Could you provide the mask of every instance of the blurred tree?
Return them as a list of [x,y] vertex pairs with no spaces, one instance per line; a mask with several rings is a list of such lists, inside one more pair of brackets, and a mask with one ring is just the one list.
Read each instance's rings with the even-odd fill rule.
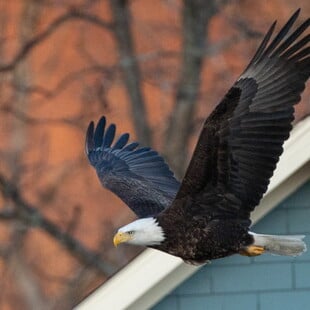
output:
[[[302,7],[302,18],[310,15],[309,1],[301,0],[294,5],[289,1],[212,0],[131,1],[127,0],[81,0],[77,1],[39,0],[9,1],[0,0],[0,151],[0,284],[0,309],[69,309],[86,294],[136,255],[142,249],[130,247],[112,248],[111,238],[115,229],[133,218],[129,210],[112,194],[102,189],[83,153],[84,132],[88,122],[105,114],[109,120],[118,123],[118,134],[127,130],[135,132],[136,139],[145,145],[152,145],[164,154],[177,176],[182,177],[191,150],[202,122],[245,66],[257,45],[257,40],[276,17],[282,23],[297,7]],[[304,103],[298,107],[299,118],[310,112],[309,92],[304,95]]]
[[191,133],[191,129],[193,121],[200,85],[201,74],[203,66],[203,62],[207,45],[207,33],[208,25],[218,9],[218,4],[214,1],[192,0],[184,0],[182,12],[182,31],[183,35],[182,58],[180,72],[176,92],[174,109],[171,114],[167,132],[166,141],[164,149],[164,153],[173,170],[179,177],[183,175],[186,161],[187,147]]

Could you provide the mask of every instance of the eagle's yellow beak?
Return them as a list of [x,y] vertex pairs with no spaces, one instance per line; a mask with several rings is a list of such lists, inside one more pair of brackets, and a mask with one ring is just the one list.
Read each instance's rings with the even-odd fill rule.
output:
[[130,234],[122,232],[118,232],[117,235],[116,233],[113,239],[114,246],[116,247],[121,243],[129,241],[131,238]]

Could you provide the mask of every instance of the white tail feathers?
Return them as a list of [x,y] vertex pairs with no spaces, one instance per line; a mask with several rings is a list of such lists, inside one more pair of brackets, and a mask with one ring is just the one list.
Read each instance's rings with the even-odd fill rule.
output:
[[301,240],[306,236],[302,235],[272,235],[258,234],[250,232],[254,238],[254,245],[264,247],[265,251],[275,255],[296,256],[300,255],[307,250],[306,244]]

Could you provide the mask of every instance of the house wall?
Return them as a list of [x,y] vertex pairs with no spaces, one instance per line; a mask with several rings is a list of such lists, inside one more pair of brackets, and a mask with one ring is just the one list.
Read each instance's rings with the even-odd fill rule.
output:
[[206,265],[183,283],[156,305],[152,310],[196,310],[201,309],[258,310],[289,310],[310,309],[310,180],[290,196],[251,229],[258,233],[283,234],[305,234],[309,251],[296,258],[269,255],[267,254],[253,258],[244,257],[237,255],[214,261],[210,265]]

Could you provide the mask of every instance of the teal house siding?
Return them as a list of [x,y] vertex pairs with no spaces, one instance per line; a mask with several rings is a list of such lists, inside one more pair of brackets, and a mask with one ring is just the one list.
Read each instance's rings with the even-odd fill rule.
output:
[[244,257],[237,255],[214,261],[210,264],[203,267],[152,308],[154,310],[204,310],[208,309],[215,310],[279,310],[301,310],[310,309],[310,180],[284,201],[253,227],[253,231],[259,233],[282,234],[305,234],[309,251],[296,258],[269,255],[267,254],[253,258]]

